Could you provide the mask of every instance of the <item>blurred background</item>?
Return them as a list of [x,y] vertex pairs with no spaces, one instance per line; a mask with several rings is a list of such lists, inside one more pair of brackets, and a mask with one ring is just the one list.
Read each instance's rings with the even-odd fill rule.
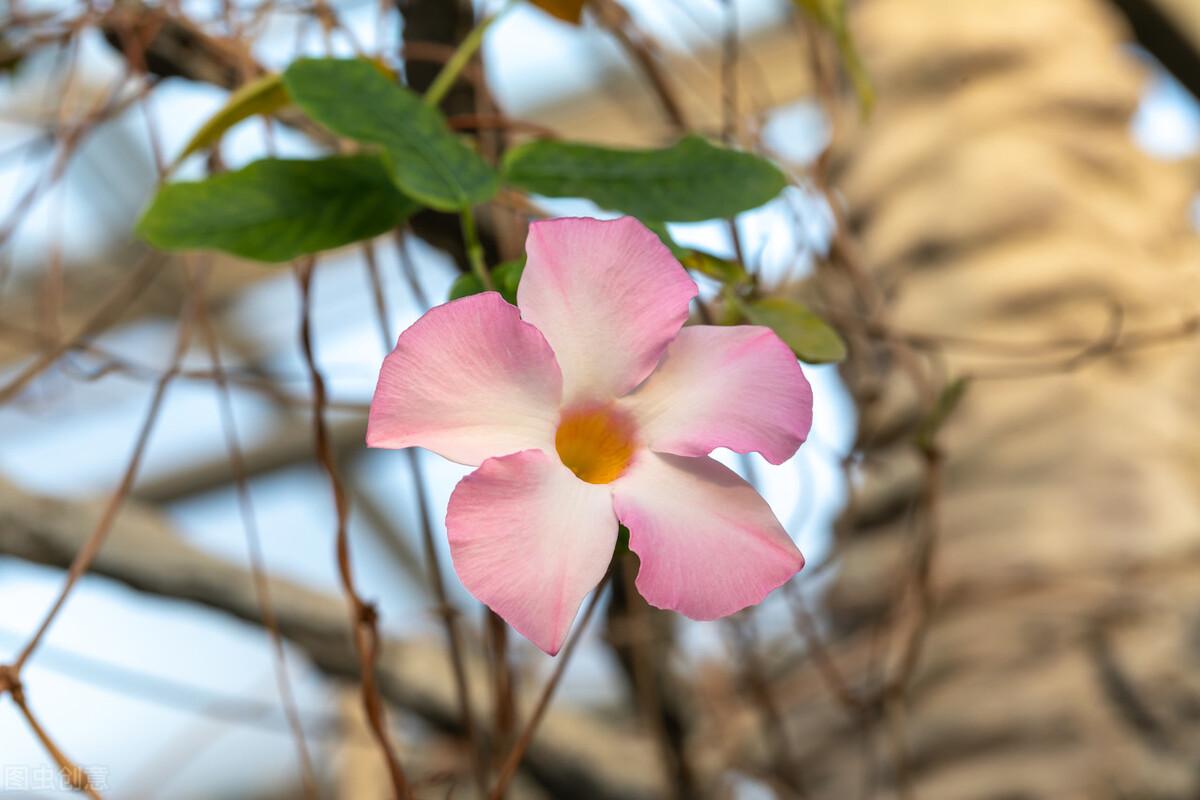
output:
[[[613,145],[664,145],[690,129],[772,156],[795,180],[779,198],[732,223],[671,225],[676,241],[744,262],[765,288],[812,304],[847,338],[845,363],[805,367],[816,393],[813,435],[790,463],[718,454],[760,489],[808,559],[807,569],[758,608],[712,624],[658,613],[617,585],[582,638],[511,797],[1197,798],[1200,786],[1200,439],[1195,400],[1200,381],[1200,203],[1200,6],[1190,0],[876,0],[850,2],[845,30],[819,0],[593,0],[576,26],[518,2],[489,29],[479,61],[447,101],[452,120],[493,148],[543,133]],[[123,501],[105,545],[20,673],[25,699],[43,730],[107,798],[387,797],[391,788],[358,706],[357,675],[334,559],[334,495],[312,452],[312,384],[299,342],[302,299],[292,267],[151,251],[130,230],[178,152],[237,86],[302,54],[380,55],[422,89],[474,23],[502,5],[455,0],[106,3],[4,0],[0,57],[0,662],[13,663],[56,601],[68,567],[115,495]],[[350,536],[360,593],[379,608],[381,682],[400,752],[421,797],[473,797],[471,743],[460,717],[443,616],[459,619],[477,728],[505,727],[496,689],[497,634],[451,570],[442,521],[450,491],[467,470],[429,454],[364,449],[365,412],[381,361],[396,333],[445,297],[465,263],[455,219],[424,212],[394,236],[320,257],[310,306],[317,363],[328,385],[330,436],[351,503]],[[70,791],[40,738],[11,698],[0,702],[0,797],[44,797]],[[211,153],[182,163],[177,180],[271,155],[315,156],[324,146],[286,118],[243,121]],[[501,203],[480,217],[490,255],[519,254],[529,214],[606,215],[585,202]],[[517,731],[556,663],[514,634],[502,650],[515,693]],[[199,334],[180,347],[181,319],[199,274],[218,356]],[[439,550],[449,612],[431,588],[426,531]],[[256,594],[255,560],[270,577],[271,614]],[[703,303],[720,304],[716,286],[701,279]]]

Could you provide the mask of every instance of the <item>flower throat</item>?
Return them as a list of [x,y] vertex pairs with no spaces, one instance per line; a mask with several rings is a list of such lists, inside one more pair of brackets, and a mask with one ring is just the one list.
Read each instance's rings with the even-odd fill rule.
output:
[[555,436],[555,444],[562,463],[574,472],[582,481],[595,484],[604,484],[612,482],[623,474],[632,459],[634,448],[633,426],[629,420],[611,407],[572,410],[564,412]]

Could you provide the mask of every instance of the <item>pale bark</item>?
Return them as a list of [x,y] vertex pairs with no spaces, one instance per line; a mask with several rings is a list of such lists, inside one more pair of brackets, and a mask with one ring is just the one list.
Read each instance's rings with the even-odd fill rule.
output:
[[[1128,126],[1143,84],[1143,69],[1121,45],[1128,35],[1106,5],[1090,0],[873,0],[860,4],[855,21],[880,102],[870,122],[842,140],[835,183],[843,193],[864,262],[889,293],[889,322],[895,329],[1010,342],[1077,341],[1033,358],[987,357],[966,348],[947,347],[945,369],[950,376],[1049,366],[1096,343],[1090,355],[1036,377],[976,381],[941,439],[948,460],[933,585],[938,599],[932,628],[902,716],[881,724],[906,746],[910,796],[925,798],[1023,798],[1194,797],[1200,788],[1194,760],[1200,737],[1200,650],[1196,637],[1200,591],[1200,439],[1195,392],[1200,382],[1200,349],[1193,334],[1155,347],[1136,347],[1137,332],[1168,329],[1200,311],[1200,247],[1188,220],[1195,174],[1139,152]],[[913,532],[904,502],[844,530],[830,610],[839,624],[839,653],[853,676],[875,625],[895,609],[897,580],[907,574]],[[846,797],[861,778],[859,746],[836,716],[801,707],[819,797]],[[894,483],[912,449],[904,435],[879,448],[866,439],[868,493],[881,475]],[[868,427],[880,419],[859,376],[868,352],[849,371]],[[904,373],[893,367],[884,396],[905,397]],[[882,780],[890,784],[897,765],[885,756]],[[1113,328],[1113,307],[1120,305],[1120,329]]]

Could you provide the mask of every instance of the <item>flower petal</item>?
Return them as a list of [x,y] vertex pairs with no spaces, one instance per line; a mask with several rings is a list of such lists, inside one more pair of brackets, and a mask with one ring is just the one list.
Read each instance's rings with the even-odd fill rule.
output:
[[594,588],[606,572],[614,550],[618,529],[608,486],[583,483],[555,458],[535,449],[488,460],[459,483],[450,499],[446,523],[454,566],[466,589],[541,649],[553,655],[558,652],[585,595]]
[[548,343],[533,326],[521,320],[518,310],[493,291],[464,298],[432,308],[399,336],[396,347],[384,361],[370,409],[367,433],[368,446],[391,448],[421,446],[459,463],[477,465],[487,458],[533,448],[552,448],[561,395],[561,375]]
[[527,262],[518,291],[518,302],[524,319],[538,327],[554,350],[564,377],[564,397],[568,405],[578,401],[606,401],[620,396],[644,380],[687,318],[689,301],[697,294],[696,286],[659,238],[634,218],[626,217],[609,221],[580,218],[567,218],[532,223],[527,240]]
[[762,601],[768,593],[790,579],[805,564],[802,555],[758,493],[733,472],[709,457],[689,458],[643,451],[627,474],[613,484],[614,507],[619,520],[630,530],[630,547],[642,561],[635,585],[644,598],[655,607],[675,610],[700,621],[716,619]]
[[805,440],[812,423],[812,390],[791,349],[769,328],[748,325],[728,327],[696,325],[683,328],[667,350],[665,359],[643,385],[622,401],[637,422],[643,443],[652,450],[684,456],[702,456],[721,446],[743,453],[758,451],[774,465],[787,460]]

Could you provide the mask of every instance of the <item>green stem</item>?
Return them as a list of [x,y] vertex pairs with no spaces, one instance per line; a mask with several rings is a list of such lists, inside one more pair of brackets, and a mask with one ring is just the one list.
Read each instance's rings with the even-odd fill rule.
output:
[[486,290],[491,291],[495,290],[494,284],[485,262],[483,249],[479,238],[472,209],[468,204],[460,212],[460,218],[463,238],[471,268]]
[[438,106],[454,84],[460,74],[481,47],[486,30],[509,9],[515,5],[516,0],[510,0],[500,11],[482,20],[466,35],[450,58],[445,64],[425,93],[423,98],[426,105]]

